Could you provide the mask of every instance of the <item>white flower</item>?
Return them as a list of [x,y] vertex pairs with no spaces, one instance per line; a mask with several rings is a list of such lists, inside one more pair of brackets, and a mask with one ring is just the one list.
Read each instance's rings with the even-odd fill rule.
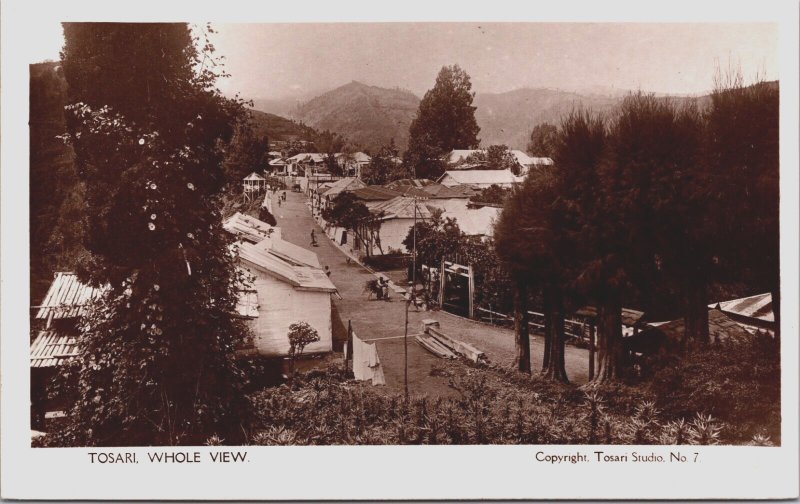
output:
[[150,189],[154,190],[157,189],[157,185],[155,183],[151,183],[150,185]]
[[194,187],[193,183],[189,182],[188,184],[187,182],[187,188],[191,190],[195,190],[195,185]]
[[148,228],[152,231],[156,229],[156,227],[152,222],[148,224]]
[[155,220],[157,216],[154,212],[153,214],[150,215],[150,219],[153,220]]
[[138,143],[140,144],[138,145],[144,145],[145,141],[144,138],[140,138]]
[[190,239],[194,239],[194,235],[191,233],[187,233],[187,237]]

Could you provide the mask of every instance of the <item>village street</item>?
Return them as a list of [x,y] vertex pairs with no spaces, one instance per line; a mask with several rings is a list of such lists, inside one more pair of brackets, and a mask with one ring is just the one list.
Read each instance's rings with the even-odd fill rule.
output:
[[[347,262],[347,256],[332,243],[313,219],[303,194],[286,191],[287,201],[280,206],[273,205],[273,210],[284,239],[315,252],[323,266],[330,266],[332,279],[343,299],[334,299],[334,303],[345,327],[350,320],[355,333],[363,340],[376,340],[378,353],[384,368],[387,392],[403,392],[403,360],[404,348],[403,341],[405,304],[399,294],[392,293],[391,301],[368,300],[364,288],[365,282],[376,277],[355,261]],[[418,312],[412,306],[408,315],[408,335],[419,334],[422,319],[436,319],[444,333],[472,344],[486,353],[491,362],[507,367],[512,365],[515,351],[513,331],[469,320],[441,311]],[[408,340],[409,386],[410,394],[452,395],[456,392],[448,386],[448,378],[439,376],[431,376],[431,369],[445,363],[423,348],[410,336]],[[566,369],[571,382],[579,384],[588,380],[588,350],[566,346]],[[532,369],[537,370],[542,366],[543,338],[531,336]],[[319,247],[310,247],[310,232],[315,230]]]

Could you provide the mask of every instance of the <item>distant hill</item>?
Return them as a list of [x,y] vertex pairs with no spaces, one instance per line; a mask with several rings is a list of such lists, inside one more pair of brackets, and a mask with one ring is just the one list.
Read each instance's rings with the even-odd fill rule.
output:
[[[355,81],[320,95],[294,108],[289,116],[319,130],[326,129],[341,134],[368,150],[376,149],[393,138],[402,151],[408,146],[408,128],[416,115],[420,99],[411,92],[368,85]],[[479,93],[475,95],[476,119],[481,129],[479,135],[482,146],[505,144],[515,149],[526,150],[532,127],[547,122],[558,126],[565,115],[574,109],[581,108],[603,115],[613,112],[631,91],[620,89],[595,86],[578,92],[543,88],[524,88],[502,93]],[[658,98],[674,100],[679,103],[695,101],[703,108],[710,104],[710,96],[673,96],[657,93]],[[777,82],[770,82],[765,85],[777,86]]]
[[420,99],[409,91],[376,87],[353,81],[314,98],[296,107],[291,113],[291,117],[313,127],[318,130],[328,130],[341,134],[362,148],[374,152],[392,139],[401,150],[406,148],[408,140],[408,129],[417,111]]
[[316,136],[316,131],[310,127],[280,116],[252,109],[250,111],[253,122],[254,130],[258,136],[266,135],[270,141],[313,140]]
[[562,117],[574,108],[586,108],[598,113],[603,113],[613,110],[621,101],[623,97],[597,94],[583,95],[571,92],[551,89],[533,89],[525,88],[502,93],[485,93],[477,94],[473,104],[477,107],[476,119],[481,129],[479,135],[482,145],[505,144],[512,148],[525,150],[533,127],[539,124],[547,122],[558,125]]

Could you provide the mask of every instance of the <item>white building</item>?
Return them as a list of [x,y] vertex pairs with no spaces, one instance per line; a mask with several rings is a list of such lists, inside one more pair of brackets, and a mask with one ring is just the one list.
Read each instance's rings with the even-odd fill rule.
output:
[[372,243],[371,253],[375,255],[383,253],[387,254],[394,251],[409,252],[403,242],[414,225],[415,219],[419,222],[431,219],[431,213],[422,200],[403,196],[399,196],[372,206],[370,210],[374,215],[380,215],[380,229],[378,234],[380,242],[380,246],[376,243]]
[[286,356],[289,350],[288,331],[291,324],[304,321],[319,332],[320,341],[309,345],[303,352],[308,354],[332,351],[331,294],[336,292],[336,288],[323,270],[315,253],[282,239],[279,228],[271,226],[255,218],[237,213],[224,222],[224,228],[241,239],[237,245],[239,267],[247,273],[251,281],[248,285],[242,286],[237,307],[238,314],[247,320],[255,336],[254,345],[256,351],[261,355],[273,357]]
[[351,154],[339,153],[334,154],[338,165],[342,168],[344,173],[350,176],[360,177],[362,169],[371,162],[371,157],[365,153],[360,151]]
[[523,178],[515,176],[511,171],[507,170],[448,170],[437,180],[440,184],[450,187],[460,185],[464,185],[474,189],[484,189],[496,185],[503,188],[510,188],[517,184],[522,182]]
[[[520,176],[525,176],[537,167],[546,166],[552,166],[554,163],[552,159],[548,157],[533,157],[520,150],[513,149],[508,151],[517,163]],[[456,169],[460,165],[465,163],[468,157],[480,153],[486,154],[486,149],[456,149],[447,154],[444,159],[447,164]]]
[[[245,243],[239,244],[239,265],[252,276],[249,290],[243,292],[238,311],[247,321],[255,336],[254,347],[260,355],[276,357],[288,355],[289,349],[288,331],[291,324],[305,321],[318,332],[321,340],[306,346],[304,354],[332,352],[331,294],[336,292],[336,288],[322,269],[318,267],[316,255],[309,251],[298,253],[301,248],[280,240],[268,239],[258,244]],[[316,263],[317,267],[308,265],[308,262]],[[314,255],[313,260],[309,259],[308,253]],[[274,242],[283,242],[277,248]]]

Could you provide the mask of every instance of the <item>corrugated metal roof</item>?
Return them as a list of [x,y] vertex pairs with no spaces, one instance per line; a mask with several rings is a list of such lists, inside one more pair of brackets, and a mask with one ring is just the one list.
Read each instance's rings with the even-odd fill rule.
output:
[[448,170],[441,176],[438,182],[443,183],[451,180],[457,184],[468,185],[476,185],[487,186],[495,184],[501,186],[506,186],[517,183],[522,181],[522,178],[516,177],[511,171],[507,170]]
[[57,272],[51,285],[36,315],[36,319],[56,319],[81,317],[84,313],[84,306],[93,299],[101,295],[102,289],[95,288],[84,284],[79,281],[75,273],[69,272]]
[[39,332],[30,348],[30,367],[40,368],[57,366],[77,355],[78,349],[77,340],[76,336],[64,335],[54,331],[45,330]]
[[265,272],[296,287],[306,290],[329,292],[335,292],[336,288],[322,269],[305,266],[294,266],[266,251],[259,249],[256,245],[248,243],[242,243],[239,248],[239,258],[244,261]]
[[288,163],[284,160],[279,158],[280,159],[276,159],[269,161],[269,165],[276,166],[283,166],[287,164]]
[[297,265],[321,268],[317,254],[311,251],[287,241],[274,236],[256,243],[256,247],[260,250],[274,255],[283,260]]
[[758,319],[767,322],[774,322],[774,316],[771,293],[765,293],[743,298],[720,302],[709,305],[709,307],[715,307],[724,312],[740,316]]
[[464,186],[458,185],[449,187],[438,183],[434,183],[422,188],[421,191],[429,195],[430,199],[446,199],[457,198],[455,199],[469,198],[477,194],[475,190],[468,186]]
[[335,182],[326,190],[320,194],[322,194],[331,199],[333,198],[342,192],[355,190],[366,187],[366,183],[355,177],[346,177]]
[[435,183],[429,179],[399,179],[389,183],[384,186],[396,190],[400,190],[407,187],[416,187],[420,188]]
[[391,199],[400,195],[400,192],[380,185],[371,185],[352,191],[353,195],[357,198],[364,201],[383,201]]
[[252,243],[256,243],[268,237],[273,233],[273,227],[268,224],[253,217],[237,212],[223,222],[223,228],[230,233],[242,239]]
[[[402,196],[398,196],[390,200],[381,203],[372,207],[371,210],[375,214],[383,212],[382,220],[397,218],[406,218],[413,219],[415,214],[414,210],[415,202],[414,198]],[[431,218],[431,214],[427,207],[419,201],[416,201],[416,217],[421,220]]]

